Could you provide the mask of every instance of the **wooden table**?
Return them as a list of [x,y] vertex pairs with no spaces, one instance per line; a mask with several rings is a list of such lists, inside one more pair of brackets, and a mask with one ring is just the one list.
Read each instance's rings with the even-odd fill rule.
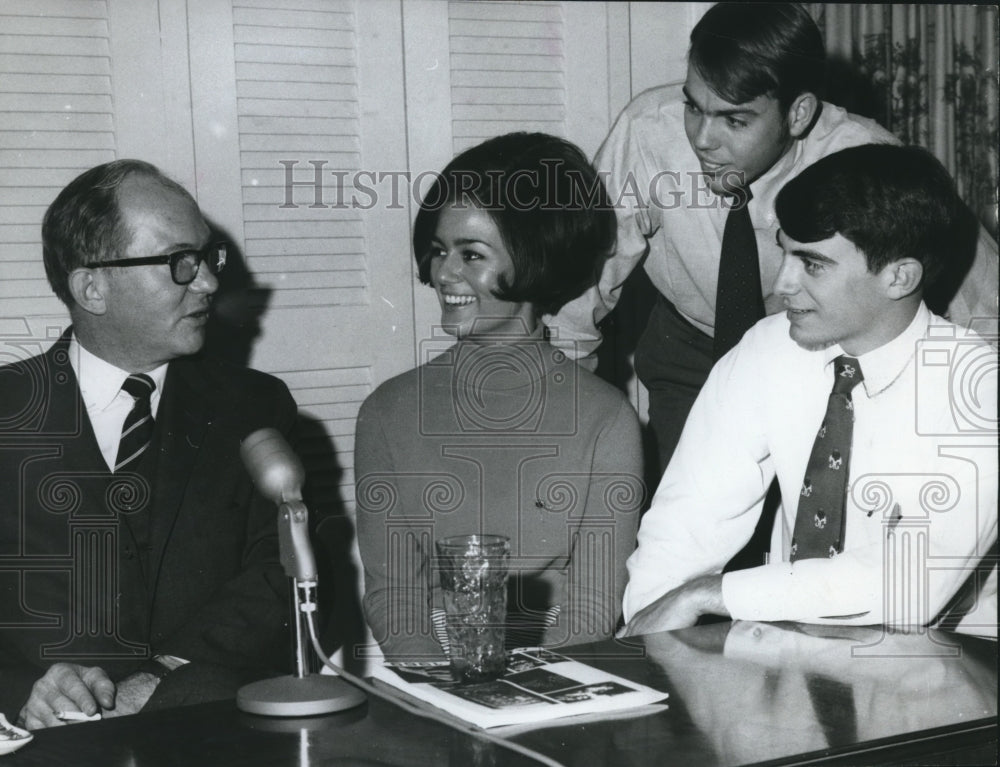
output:
[[[670,692],[667,710],[600,721],[575,722],[503,736],[568,766],[690,765],[867,764],[997,764],[997,667],[996,642],[935,632],[887,635],[883,630],[738,622],[711,625],[628,640],[577,646],[566,653],[619,675]],[[42,731],[19,753],[0,759],[0,767],[25,767],[29,765],[93,767],[208,766],[452,765],[456,767],[499,767],[534,764],[533,760],[435,722],[419,718],[385,701],[372,697],[362,708],[340,714],[298,721],[272,720],[241,714],[231,702],[215,703]]]

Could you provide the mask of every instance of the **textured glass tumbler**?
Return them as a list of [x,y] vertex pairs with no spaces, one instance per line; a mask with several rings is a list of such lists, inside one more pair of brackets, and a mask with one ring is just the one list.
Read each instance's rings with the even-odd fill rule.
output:
[[467,535],[441,539],[436,543],[444,602],[452,677],[458,682],[473,682],[493,679],[503,674],[507,665],[504,647],[510,546],[508,537],[494,535]]

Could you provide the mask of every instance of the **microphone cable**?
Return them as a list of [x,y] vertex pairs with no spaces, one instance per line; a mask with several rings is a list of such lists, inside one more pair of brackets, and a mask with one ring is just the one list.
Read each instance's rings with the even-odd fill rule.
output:
[[486,730],[431,708],[427,709],[420,707],[410,700],[387,692],[335,664],[322,650],[318,638],[314,620],[316,608],[312,593],[315,582],[300,582],[299,585],[304,593],[300,608],[305,617],[311,644],[316,654],[326,667],[352,684],[379,698],[398,706],[419,717],[433,720],[479,739],[488,741],[527,757],[549,767],[566,767],[563,764],[539,752],[490,733]]

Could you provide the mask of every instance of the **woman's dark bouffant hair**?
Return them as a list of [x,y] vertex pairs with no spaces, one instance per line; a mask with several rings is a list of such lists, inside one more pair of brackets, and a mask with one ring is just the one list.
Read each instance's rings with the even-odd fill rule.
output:
[[429,284],[433,241],[440,211],[447,206],[472,205],[490,214],[513,261],[513,275],[500,275],[496,297],[504,301],[532,303],[537,313],[553,313],[596,283],[606,258],[613,252],[616,236],[616,218],[605,187],[583,153],[572,143],[548,134],[517,132],[493,138],[457,155],[436,179],[424,198],[414,224],[413,247],[421,282]]

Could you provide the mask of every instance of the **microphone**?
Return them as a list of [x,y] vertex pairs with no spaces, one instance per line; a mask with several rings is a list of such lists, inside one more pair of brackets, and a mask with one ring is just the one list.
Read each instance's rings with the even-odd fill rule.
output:
[[294,500],[302,500],[301,490],[305,476],[303,465],[281,433],[275,428],[262,428],[248,435],[242,442],[240,451],[243,462],[255,485],[264,496],[276,504]]
[[287,576],[302,581],[316,581],[315,559],[309,539],[308,511],[302,499],[302,487],[305,477],[303,465],[281,433],[275,428],[263,428],[252,433],[243,440],[240,451],[243,462],[254,484],[262,495],[279,507],[279,542],[280,560]]
[[[335,676],[310,675],[307,670],[302,621],[312,621],[315,613],[314,591],[317,577],[315,559],[309,537],[307,509],[301,492],[305,477],[303,465],[281,433],[273,428],[263,428],[252,433],[242,441],[240,452],[242,460],[255,486],[264,497],[277,505],[280,560],[287,576],[293,579],[294,606],[293,613],[296,641],[296,675],[266,679],[243,686],[237,693],[237,707],[244,712],[269,716],[311,716],[352,708],[366,701],[365,694]],[[313,623],[310,633],[319,648]]]

